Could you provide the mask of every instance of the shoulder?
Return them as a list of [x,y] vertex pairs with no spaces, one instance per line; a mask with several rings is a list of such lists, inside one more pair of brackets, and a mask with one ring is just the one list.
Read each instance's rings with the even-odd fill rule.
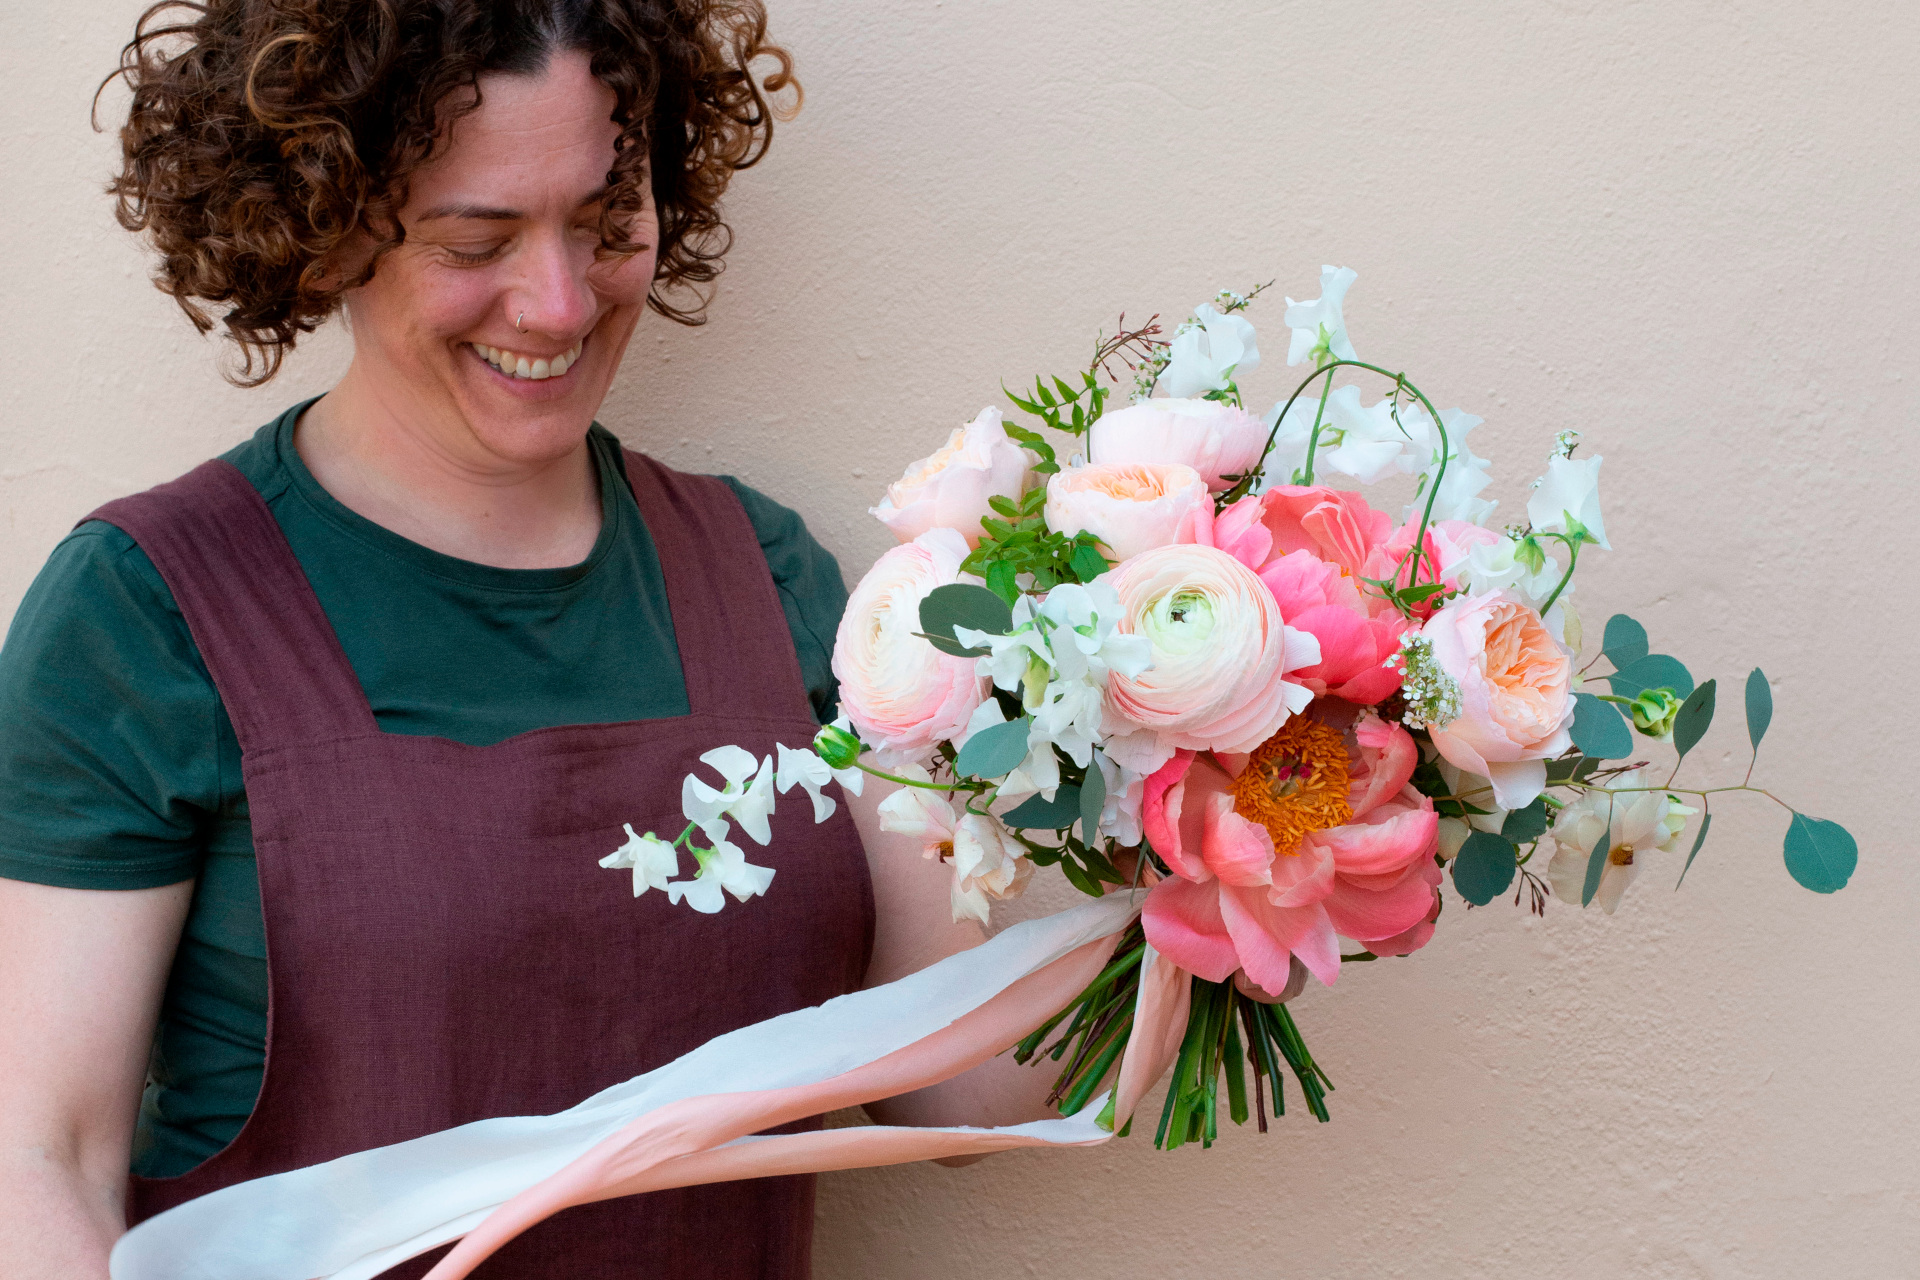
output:
[[798,513],[729,475],[717,476],[734,493],[750,520],[776,581],[786,588],[823,596],[832,607],[835,624],[846,601],[844,581],[837,559],[816,540]]

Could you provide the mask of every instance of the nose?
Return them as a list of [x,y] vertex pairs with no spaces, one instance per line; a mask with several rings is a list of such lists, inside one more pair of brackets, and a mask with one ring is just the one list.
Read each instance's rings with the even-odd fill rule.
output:
[[517,276],[505,299],[509,321],[521,331],[569,341],[582,335],[591,322],[598,306],[586,273],[595,261],[591,250],[568,242],[565,236],[537,236],[516,256]]

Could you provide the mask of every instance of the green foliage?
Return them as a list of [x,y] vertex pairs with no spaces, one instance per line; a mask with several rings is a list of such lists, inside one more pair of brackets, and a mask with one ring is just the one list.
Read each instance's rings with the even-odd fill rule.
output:
[[1705,841],[1712,819],[1711,811],[1704,813],[1694,841],[1689,853],[1680,878],[1676,883],[1676,892],[1684,882],[1684,878]]
[[1452,871],[1455,887],[1468,902],[1476,906],[1485,905],[1506,890],[1512,882],[1517,868],[1517,852],[1515,844],[1501,835],[1474,830],[1453,860]]
[[1802,886],[1816,892],[1834,893],[1846,885],[1857,864],[1858,856],[1857,846],[1852,836],[1839,824],[1794,812],[1784,842],[1784,856],[1788,870]]
[[1709,679],[1692,693],[1681,706],[1673,721],[1673,742],[1680,758],[1684,758],[1705,735],[1713,719],[1716,701],[1716,680]]
[[1545,797],[1536,797],[1527,807],[1509,812],[1503,823],[1500,834],[1517,845],[1527,844],[1543,836],[1551,823]]
[[[1059,377],[1050,378],[1036,377],[1032,398],[1024,397],[1003,389],[1009,400],[1023,411],[1040,419],[1047,427],[1074,436],[1083,435],[1102,414],[1109,390],[1099,385],[1095,372],[1089,369],[1078,374],[1082,384],[1078,389]],[[1008,435],[1041,455],[1041,463],[1034,468],[1043,474],[1058,472],[1059,466],[1053,448],[1035,432],[1008,423],[1006,427]]]
[[1083,837],[1090,845],[1097,840],[1099,825],[1106,799],[1106,786],[1103,773],[1099,767],[1099,758],[1097,753],[1091,760],[1080,789],[1081,817]]
[[1647,632],[1641,624],[1624,613],[1611,616],[1605,627],[1602,651],[1617,669],[1626,667],[1649,655],[1649,642]]
[[1492,811],[1450,798],[1450,789],[1435,760],[1422,760],[1416,767],[1412,779],[1414,787],[1423,794],[1434,798],[1435,813],[1443,817],[1465,817],[1471,814],[1484,814]]
[[962,571],[983,576],[989,590],[1011,607],[1019,595],[1018,575],[1031,573],[1035,590],[1045,591],[1062,582],[1087,582],[1105,572],[1110,563],[1100,551],[1097,538],[1083,531],[1071,536],[1048,529],[1044,518],[1046,490],[1036,486],[1016,502],[998,495],[989,501],[996,515],[982,519],[983,539],[962,564]]
[[1002,777],[1020,764],[1028,754],[1027,740],[1031,717],[1022,717],[983,729],[971,737],[961,749],[955,764],[956,772],[962,775],[983,778]]
[[1010,827],[1028,829],[1064,830],[1080,818],[1081,810],[1081,787],[1063,782],[1056,790],[1054,798],[1049,800],[1037,793],[1004,814],[1003,821]]
[[1581,907],[1589,905],[1597,892],[1611,851],[1611,833],[1610,824],[1591,851],[1586,869],[1581,900]]
[[1672,688],[1658,687],[1642,690],[1631,699],[1628,710],[1635,729],[1644,735],[1663,740],[1670,738],[1675,720],[1683,704],[1681,699]]
[[1770,685],[1762,670],[1757,667],[1749,674],[1745,689],[1745,709],[1748,730],[1753,751],[1757,754],[1757,750],[1769,727],[1773,712],[1773,707]]
[[1669,655],[1655,654],[1642,657],[1606,677],[1615,696],[1632,699],[1648,688],[1671,688],[1679,698],[1684,698],[1694,691],[1695,685],[1692,677],[1683,664]]
[[991,590],[971,584],[955,583],[934,588],[922,601],[919,611],[921,634],[943,653],[961,657],[980,656],[988,651],[981,648],[969,648],[955,639],[955,627],[964,627],[994,635],[1004,635],[1012,629],[1012,617],[1010,605]]
[[1585,757],[1598,760],[1621,759],[1631,754],[1633,749],[1632,735],[1621,715],[1612,705],[1591,694],[1577,692],[1575,717],[1570,732],[1574,743]]
[[1600,767],[1604,760],[1577,755],[1549,761],[1547,765],[1547,780],[1549,785],[1564,784],[1568,782],[1582,782]]

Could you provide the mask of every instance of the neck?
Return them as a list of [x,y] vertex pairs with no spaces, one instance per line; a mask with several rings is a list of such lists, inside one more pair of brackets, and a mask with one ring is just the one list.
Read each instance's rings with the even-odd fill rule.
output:
[[530,460],[504,457],[488,449],[456,412],[410,403],[410,397],[383,394],[384,388],[359,373],[358,360],[338,385],[304,412],[295,430],[294,446],[319,485],[350,510],[399,535],[441,553],[495,567],[521,569],[564,567],[586,559],[599,535],[602,513],[597,477],[584,433],[573,448],[557,457]]

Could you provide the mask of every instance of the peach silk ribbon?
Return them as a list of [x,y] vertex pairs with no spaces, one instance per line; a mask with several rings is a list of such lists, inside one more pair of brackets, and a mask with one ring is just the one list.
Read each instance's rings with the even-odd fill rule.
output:
[[[1011,1047],[1079,992],[1108,962],[1120,934],[1138,913],[1140,894],[1119,893],[1048,917],[1016,924],[987,942],[903,979],[742,1028],[552,1116],[494,1118],[222,1189],[151,1218],[121,1237],[110,1258],[112,1280],[363,1280],[453,1239],[461,1242],[429,1272],[427,1280],[463,1278],[513,1237],[567,1207],[630,1194],[719,1181],[875,1166],[1041,1145],[1096,1145],[1112,1136],[1095,1122],[1106,1094],[1073,1116],[999,1128],[853,1127],[774,1136],[748,1136],[793,1120],[919,1089],[952,1077]],[[1114,1089],[1117,1130],[1171,1063],[1185,1031],[1190,975],[1148,948],[1132,1030]]]

